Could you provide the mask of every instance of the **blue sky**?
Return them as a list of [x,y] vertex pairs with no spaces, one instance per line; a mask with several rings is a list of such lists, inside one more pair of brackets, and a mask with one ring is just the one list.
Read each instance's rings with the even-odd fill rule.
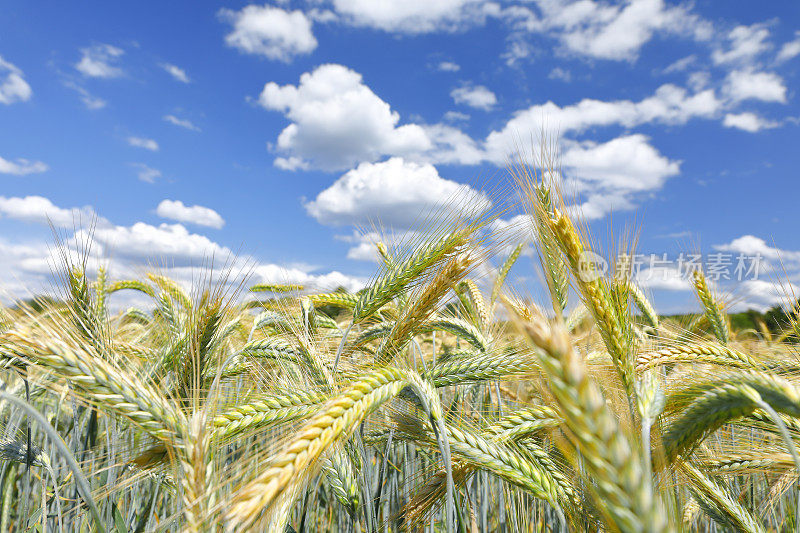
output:
[[[157,261],[172,275],[187,281],[208,256],[237,255],[236,263],[252,265],[254,281],[297,281],[318,287],[359,286],[374,272],[374,235],[365,229],[377,218],[397,236],[413,235],[423,211],[443,216],[456,210],[454,196],[485,206],[492,201],[481,190],[508,190],[507,160],[521,146],[530,154],[542,132],[558,140],[565,189],[577,193],[574,202],[599,236],[632,223],[641,228],[638,251],[675,258],[681,252],[761,255],[767,274],[735,284],[721,278],[718,285],[741,307],[763,307],[778,301],[800,276],[800,238],[796,231],[800,58],[800,5],[795,2],[716,2],[517,0],[294,0],[249,4],[242,2],[89,2],[74,10],[65,3],[6,2],[0,27],[0,251],[6,259],[0,269],[5,289],[16,295],[46,287],[56,249],[48,219],[57,227],[67,246],[84,238],[89,221],[96,220],[93,249],[118,278],[139,271],[139,265]],[[644,264],[657,268],[640,279],[666,311],[692,308],[692,295],[672,265]],[[526,222],[511,212],[496,227]],[[536,282],[522,264],[518,281]]]

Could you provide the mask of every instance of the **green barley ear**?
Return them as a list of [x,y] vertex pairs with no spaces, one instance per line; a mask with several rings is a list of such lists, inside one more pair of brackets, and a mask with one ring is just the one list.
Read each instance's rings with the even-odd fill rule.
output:
[[598,386],[588,376],[583,362],[573,350],[568,334],[559,326],[549,327],[543,318],[520,325],[533,347],[548,377],[549,387],[556,400],[568,430],[568,438],[574,448],[580,451],[587,480],[595,496],[594,502],[611,528],[626,532],[643,531],[667,531],[667,525],[663,507],[653,490],[641,452],[620,426],[616,417],[610,410]]
[[776,411],[794,417],[800,417],[800,389],[785,379],[772,375],[754,371],[721,373],[711,378],[696,382],[687,390],[676,391],[667,400],[667,404],[679,407],[685,403],[687,394],[693,394],[688,406],[663,429],[663,444],[667,458],[673,460],[680,455],[685,455],[725,423],[751,414],[760,409],[763,402]]
[[728,344],[730,337],[730,333],[722,305],[714,296],[709,287],[705,276],[701,270],[695,270],[693,274],[693,283],[698,298],[703,308],[705,316],[712,327],[715,335],[719,342],[723,344]]
[[520,243],[514,247],[514,248],[501,266],[495,279],[492,288],[490,300],[491,304],[495,302],[502,288],[511,269],[518,259],[525,246],[525,243]]
[[448,261],[428,284],[421,288],[408,305],[403,314],[395,323],[382,343],[377,354],[378,361],[385,364],[393,359],[410,341],[412,336],[420,331],[438,309],[440,302],[444,297],[463,277],[471,266],[471,261],[468,254],[463,254]]
[[568,268],[560,251],[558,243],[549,224],[550,218],[554,215],[555,209],[552,199],[551,188],[541,182],[538,186],[533,185],[533,214],[536,224],[540,259],[556,313],[560,315],[566,310],[569,289]]
[[549,222],[555,212],[558,191],[551,176],[560,172],[556,167],[554,153],[549,147],[543,146],[541,161],[538,168],[520,161],[512,165],[509,169],[524,200],[527,213],[532,219],[541,266],[550,295],[555,315],[562,316],[568,302],[569,284],[568,266],[565,262],[558,243]]
[[634,302],[641,312],[646,321],[654,330],[658,330],[660,323],[658,315],[655,309],[649,300],[639,286],[631,280],[628,280],[628,291]]
[[191,298],[181,286],[179,283],[165,276],[151,273],[147,273],[147,277],[164,292],[174,299],[184,310],[188,311],[192,309],[192,302]]
[[619,315],[629,313],[625,291],[618,290],[607,282],[595,268],[592,262],[585,259],[593,252],[585,247],[572,221],[568,216],[556,209],[548,222],[554,236],[566,258],[584,302],[594,317],[604,343],[619,375],[629,399],[635,399],[635,374],[632,351],[632,338],[627,317]]
[[419,247],[404,260],[390,267],[386,268],[382,276],[377,279],[374,283],[362,292],[353,310],[353,324],[357,324],[373,314],[426,272],[430,268],[446,260],[467,243],[470,234],[474,228],[460,228],[443,235]]
[[106,292],[109,295],[121,290],[135,290],[143,293],[153,298],[156,297],[155,291],[151,285],[139,280],[119,280],[108,285]]
[[356,379],[337,396],[326,403],[318,411],[271,460],[257,477],[241,489],[233,498],[225,514],[231,526],[242,528],[251,527],[265,511],[273,509],[281,502],[281,498],[293,494],[292,488],[313,472],[321,455],[332,445],[353,432],[365,417],[383,404],[396,396],[408,383],[408,373],[395,367],[375,370]]
[[250,292],[264,292],[279,293],[296,292],[304,290],[304,286],[295,284],[265,284],[257,284],[250,287]]
[[107,314],[106,306],[107,286],[107,275],[105,267],[98,267],[96,282],[94,283],[95,295],[95,315],[101,319],[105,318]]
[[104,345],[105,341],[104,321],[97,315],[97,305],[92,296],[84,268],[72,265],[68,271],[68,277],[69,305],[72,312],[72,321],[81,336],[90,342],[99,353],[105,353]]
[[353,467],[350,457],[340,448],[336,448],[329,458],[323,463],[322,468],[326,475],[329,484],[334,495],[344,507],[353,519],[357,519],[360,506],[360,488]]
[[475,323],[480,330],[484,330],[490,323],[489,311],[488,310],[482,294],[474,280],[464,280],[458,284],[459,292],[465,296],[469,304],[469,310]]
[[393,260],[387,247],[386,244],[381,241],[376,243],[377,251],[387,267],[391,267],[393,263]]
[[680,470],[690,482],[690,489],[695,496],[694,500],[713,520],[723,527],[748,533],[767,533],[764,527],[754,515],[737,501],[719,484],[707,476],[691,463],[685,462],[681,464]]
[[762,366],[748,354],[732,348],[714,343],[697,343],[693,344],[680,344],[654,351],[637,354],[636,363],[637,372],[643,372],[649,369],[665,365],[686,363],[701,364],[710,364],[736,368],[757,369]]

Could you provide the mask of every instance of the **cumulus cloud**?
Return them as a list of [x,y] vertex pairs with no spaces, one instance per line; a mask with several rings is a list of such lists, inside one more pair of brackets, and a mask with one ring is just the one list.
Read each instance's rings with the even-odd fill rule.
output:
[[190,83],[191,81],[189,77],[184,70],[177,66],[172,64],[164,63],[159,66],[163,69],[174,78],[174,79],[183,83]]
[[483,22],[487,15],[496,10],[493,3],[480,0],[412,0],[395,1],[355,0],[332,0],[333,8],[340,16],[342,20],[353,25],[369,27],[385,31],[412,34],[428,33],[435,31],[455,31]]
[[372,161],[384,155],[401,155],[430,149],[431,141],[423,128],[414,124],[398,126],[400,115],[363,83],[361,75],[341,65],[327,64],[319,67],[312,72],[303,74],[298,85],[279,85],[273,82],[266,83],[258,101],[265,109],[283,112],[292,123],[283,130],[278,137],[275,149],[290,158],[281,161],[292,162],[293,168],[307,161],[331,171],[351,167],[361,161]]
[[312,32],[312,21],[301,11],[297,10],[289,12],[276,7],[268,6],[249,5],[238,11],[223,8],[219,13],[220,17],[231,24],[234,28],[225,38],[226,44],[243,52],[263,56],[270,59],[288,62],[296,56],[311,53],[317,46],[317,41]]
[[563,140],[561,150],[561,168],[565,175],[558,177],[566,194],[575,196],[564,198],[573,204],[567,206],[571,213],[586,220],[600,219],[612,211],[623,211],[635,208],[637,199],[651,194],[660,189],[669,178],[678,174],[680,169],[680,162],[671,160],[650,145],[648,137],[641,134],[631,134],[604,142]]
[[111,78],[123,76],[123,70],[116,64],[124,53],[122,49],[106,44],[98,44],[81,50],[82,54],[81,60],[74,67],[84,75],[88,77],[101,78]]
[[711,89],[692,94],[674,84],[665,84],[658,88],[653,95],[636,102],[630,100],[602,101],[594,99],[584,99],[575,104],[561,107],[552,102],[535,105],[515,113],[502,129],[494,131],[487,137],[486,146],[490,158],[502,164],[517,144],[520,135],[545,133],[552,138],[560,134],[580,132],[592,127],[617,125],[629,128],[647,123],[683,124],[693,118],[709,118],[714,116],[722,109],[724,104]]
[[497,101],[496,95],[490,90],[484,86],[480,85],[475,86],[467,84],[454,89],[450,94],[456,104],[463,104],[478,109],[489,110],[496,105]]
[[765,24],[754,24],[750,26],[740,25],[731,30],[726,37],[727,48],[719,48],[712,53],[712,59],[716,64],[739,63],[749,64],[761,54],[772,47],[767,41],[770,35],[770,33]]
[[561,41],[564,52],[592,58],[611,60],[635,60],[641,48],[657,34],[676,34],[699,40],[708,40],[712,33],[710,24],[691,12],[684,6],[667,6],[663,0],[641,0],[633,2],[625,2],[615,5],[588,0],[574,2],[563,0],[534,0],[539,13],[524,8],[508,9],[502,13],[521,31],[544,33]]
[[158,143],[153,139],[131,136],[127,138],[127,143],[131,146],[141,148],[152,151],[158,151],[159,147]]
[[28,83],[26,82],[22,71],[11,63],[6,61],[0,55],[0,103],[7,105],[18,102],[26,101],[30,99],[32,94],[32,90]]
[[651,290],[684,291],[692,290],[692,286],[687,275],[676,268],[670,267],[655,266],[639,270],[636,274],[636,280],[638,285],[643,288]]
[[735,102],[739,102],[750,99],[758,100],[766,102],[772,102],[785,103],[787,89],[782,78],[777,74],[769,72],[757,72],[750,70],[736,70],[729,73],[726,79],[724,89],[726,94]]
[[0,174],[8,174],[21,176],[36,173],[44,172],[48,170],[48,166],[44,163],[40,161],[31,161],[23,158],[19,158],[14,161],[5,159],[0,156]]
[[[94,228],[79,229],[56,245],[50,244],[47,237],[38,241],[27,236],[24,244],[7,240],[7,236],[0,237],[0,254],[4,259],[0,264],[0,299],[7,301],[40,293],[53,286],[54,272],[61,268],[63,256],[87,261],[87,273],[95,273],[100,265],[106,265],[112,278],[138,277],[150,265],[160,265],[157,271],[189,286],[199,279],[211,279],[215,282],[227,282],[232,294],[244,275],[250,275],[245,283],[300,283],[312,290],[332,290],[342,286],[353,292],[363,287],[366,280],[336,271],[318,272],[312,268],[265,263],[246,255],[235,256],[230,249],[202,235],[191,232],[180,224],[163,224],[156,226],[140,222],[127,226],[118,226],[96,215],[91,207],[69,209],[56,206],[47,198],[33,196],[22,198],[0,198],[0,216],[39,223],[51,222],[60,228]],[[127,299],[122,295],[112,298],[112,308]],[[214,271],[208,269],[213,263]]]
[[533,217],[527,214],[515,215],[508,219],[499,218],[492,221],[488,228],[490,234],[494,236],[501,242],[514,246],[520,243],[525,243],[533,241],[535,237]]
[[367,279],[347,275],[337,271],[318,274],[295,268],[273,264],[260,264],[253,268],[252,283],[297,284],[302,285],[307,289],[321,291],[333,291],[343,286],[349,292],[356,292],[366,285]]
[[163,118],[165,121],[176,126],[193,131],[201,131],[199,127],[189,120],[180,118],[174,115],[165,115]]
[[341,176],[333,185],[319,193],[315,199],[305,204],[306,211],[321,223],[328,225],[365,225],[378,222],[394,228],[408,229],[424,221],[434,221],[476,213],[489,208],[491,204],[487,196],[465,185],[441,178],[434,165],[413,163],[397,156],[386,161],[378,163],[363,163]]
[[648,143],[648,138],[641,134],[632,134],[601,143],[586,141],[578,143],[568,142],[562,155],[562,165],[565,170],[573,169],[580,190],[586,188],[593,190],[604,188],[613,191],[638,192],[655,190],[661,187],[666,179],[679,173],[680,162],[670,160],[662,155]]
[[[234,256],[231,250],[212,241],[205,236],[189,232],[183,225],[162,223],[158,226],[138,222],[130,226],[112,226],[96,228],[92,233],[93,240],[117,257],[142,261],[152,258],[167,258],[177,264],[184,264],[201,261],[213,257],[223,259]],[[86,240],[90,237],[88,231],[82,230],[77,233],[77,237],[82,240]]]
[[189,206],[184,205],[180,200],[176,201],[165,199],[158,206],[156,212],[158,216],[182,222],[195,224],[220,229],[225,225],[224,219],[213,209],[199,205]]
[[153,183],[162,176],[161,171],[150,167],[148,165],[141,163],[133,163],[130,165],[137,169],[137,175],[140,180],[149,183]]
[[780,124],[774,121],[767,120],[752,112],[744,112],[736,114],[726,114],[723,121],[723,126],[730,128],[736,128],[753,133],[765,129],[778,127]]
[[6,197],[0,196],[0,215],[11,219],[44,224],[52,223],[54,226],[63,228],[72,227],[77,224],[83,223],[87,224],[96,221],[96,215],[90,207],[78,208],[62,208],[55,205],[47,198],[39,196],[13,197]]
[[785,262],[789,268],[800,267],[800,251],[791,251],[778,248],[768,245],[764,239],[749,234],[736,238],[729,243],[712,246],[715,250],[743,254],[749,256],[760,256],[767,260]]
[[736,285],[731,299],[732,303],[729,307],[728,312],[740,312],[752,309],[763,312],[777,305],[783,306],[793,303],[799,293],[797,285],[787,281],[775,281],[764,279],[748,279]]

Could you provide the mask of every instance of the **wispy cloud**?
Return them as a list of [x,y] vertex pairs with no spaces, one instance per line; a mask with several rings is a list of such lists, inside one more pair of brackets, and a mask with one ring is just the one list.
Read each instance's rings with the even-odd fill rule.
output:
[[32,90],[29,84],[25,80],[23,76],[23,72],[13,64],[4,60],[0,55],[0,103],[8,105],[17,102],[23,102],[29,100],[32,95]]
[[125,72],[116,64],[124,53],[122,49],[116,47],[108,44],[98,44],[81,50],[82,55],[81,60],[74,66],[77,70],[87,77],[100,78],[113,78],[122,76]]
[[184,128],[189,130],[196,131],[201,131],[199,127],[187,119],[182,119],[174,115],[165,115],[163,118],[165,121],[176,126]]
[[20,176],[25,175],[44,172],[48,170],[48,165],[40,161],[32,161],[25,159],[19,158],[14,161],[3,159],[5,158],[0,157],[0,174],[8,174]]
[[148,165],[141,163],[133,163],[130,165],[137,169],[137,175],[140,180],[147,183],[155,183],[156,180],[162,176],[161,171],[150,167]]
[[162,63],[160,66],[176,80],[185,83],[190,83],[191,80],[184,70],[174,64]]
[[159,147],[158,143],[153,139],[131,136],[127,138],[127,143],[131,146],[141,148],[152,151],[158,151]]

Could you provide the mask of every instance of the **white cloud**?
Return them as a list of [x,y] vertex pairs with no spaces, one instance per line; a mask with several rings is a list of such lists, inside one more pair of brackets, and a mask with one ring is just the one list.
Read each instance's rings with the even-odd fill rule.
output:
[[123,71],[115,64],[124,53],[122,49],[106,44],[98,44],[81,50],[82,54],[82,58],[74,67],[87,77],[104,78],[111,78],[123,76]]
[[443,119],[448,122],[456,122],[465,121],[470,119],[470,115],[461,112],[455,111],[448,111],[443,115]]
[[176,201],[165,199],[158,206],[156,212],[158,216],[182,222],[195,224],[220,229],[225,225],[224,219],[213,209],[199,205],[189,206],[184,205],[180,200]]
[[613,60],[635,60],[642,47],[658,33],[683,35],[698,40],[705,40],[711,37],[711,25],[693,14],[684,6],[667,6],[663,0],[641,0],[626,2],[615,5],[587,0],[574,1],[550,0],[535,0],[541,13],[538,17],[532,13],[526,14],[520,9],[506,12],[527,31],[544,32],[559,39],[566,52],[594,58]]
[[726,114],[723,121],[723,126],[730,128],[735,128],[750,132],[756,132],[765,129],[778,127],[780,124],[776,122],[765,119],[751,112],[742,112],[744,113],[732,114]]
[[32,94],[32,90],[28,83],[24,80],[23,73],[21,70],[11,63],[6,61],[0,55],[0,103],[8,105],[13,103],[26,101],[30,99]]
[[589,193],[584,201],[567,206],[568,212],[584,221],[598,220],[601,219],[610,213],[628,210],[635,208],[635,205],[629,197],[631,191],[614,191],[616,192],[593,193]]
[[165,121],[174,125],[180,127],[193,131],[201,131],[199,127],[187,119],[182,119],[173,115],[165,115],[163,118]]
[[756,72],[749,70],[738,70],[728,73],[725,84],[725,93],[735,102],[752,99],[768,102],[774,102],[785,103],[787,89],[782,78],[778,74],[767,72]]
[[106,101],[98,97],[96,97],[90,93],[84,88],[71,81],[66,81],[65,86],[76,91],[80,96],[82,102],[83,102],[87,109],[94,110],[102,109],[107,105]]
[[441,61],[437,67],[439,71],[450,72],[456,72],[460,70],[460,65],[450,61]]
[[51,223],[57,227],[65,228],[93,222],[96,218],[94,212],[90,207],[78,208],[61,208],[53,204],[49,199],[39,196],[13,197],[0,197],[0,215],[12,219],[43,224]]
[[[191,233],[181,224],[162,224],[155,226],[141,222],[137,222],[131,226],[117,226],[99,227],[92,232],[95,241],[103,246],[107,253],[125,259],[143,260],[148,259],[168,259],[178,264],[194,261],[200,261],[214,257],[220,261],[234,256],[231,250],[216,243],[204,236]],[[75,235],[80,239],[87,239],[89,232],[82,230]]]
[[772,307],[778,305],[793,303],[793,295],[800,294],[797,286],[787,281],[779,282],[775,282],[762,279],[748,279],[737,284],[734,303],[731,307],[730,311],[735,312],[753,309],[763,312]]
[[400,1],[382,0],[332,0],[333,7],[343,19],[353,25],[370,27],[390,32],[417,34],[438,31],[455,31],[473,25],[482,23],[486,15],[494,9],[493,3],[480,0],[404,0]]
[[575,194],[576,203],[569,207],[571,212],[587,220],[600,219],[610,212],[633,209],[637,198],[658,191],[667,179],[679,173],[680,162],[670,160],[649,144],[647,136],[639,134],[632,134],[601,143],[590,141],[579,142],[565,139],[562,143],[560,163],[565,175],[563,188],[566,193]]
[[288,85],[280,86],[272,81],[266,84],[259,98],[260,104],[267,109],[283,112],[292,123],[280,133],[275,148],[290,157],[281,162],[293,161],[296,166],[310,161],[316,166],[331,170],[348,168],[364,160],[372,161],[384,155],[402,155],[431,148],[431,141],[422,127],[414,124],[398,126],[399,114],[391,110],[390,106],[373,92],[363,83],[361,75],[341,65],[326,64],[309,73],[302,74],[298,86]]
[[185,83],[190,83],[191,81],[185,71],[179,67],[175,65],[166,63],[162,63],[160,66],[176,80]]
[[667,74],[685,71],[689,67],[697,62],[697,57],[693,54],[675,61],[663,69],[662,73]]
[[492,221],[488,228],[489,233],[500,242],[514,246],[519,243],[532,242],[535,238],[533,218],[527,214],[514,215],[509,219],[505,219],[499,218]]
[[570,71],[567,70],[560,67],[554,67],[548,75],[548,79],[559,80],[566,82],[570,82],[572,77]]
[[687,79],[687,84],[693,91],[697,92],[701,91],[705,89],[709,86],[711,79],[711,74],[707,71],[697,71],[690,74]]
[[140,180],[149,183],[154,183],[156,179],[162,176],[161,171],[150,167],[148,165],[141,163],[132,163],[131,165],[138,170],[137,175]]
[[14,161],[5,159],[0,156],[0,174],[24,175],[44,172],[48,170],[48,166],[44,163],[40,161],[32,161],[25,159],[19,158]]
[[271,264],[261,264],[253,268],[253,283],[301,284],[308,289],[322,291],[332,291],[342,287],[351,292],[355,292],[366,286],[366,279],[350,276],[337,271],[333,271],[325,274],[313,274],[300,269]]
[[225,37],[226,44],[246,53],[261,55],[270,59],[289,62],[294,56],[311,53],[317,46],[317,42],[312,32],[312,22],[303,12],[298,10],[289,12],[276,7],[249,5],[238,11],[223,9],[219,12],[219,16],[233,25],[233,31]]
[[132,136],[127,138],[127,141],[130,146],[141,148],[152,151],[159,151],[159,145],[155,140],[146,138]]
[[658,122],[669,124],[683,124],[695,117],[709,118],[715,116],[722,108],[723,104],[711,89],[690,95],[686,90],[672,84],[665,84],[658,88],[655,94],[637,102],[622,100],[608,102],[592,99],[584,99],[575,104],[561,107],[551,102],[535,105],[515,113],[502,130],[494,131],[487,137],[486,148],[491,159],[500,164],[512,153],[520,138],[532,134],[538,135],[544,132],[551,139],[561,134],[580,132],[592,127],[617,125],[629,128],[647,123]]
[[469,215],[491,207],[487,196],[465,185],[441,178],[435,167],[429,164],[418,164],[396,157],[380,163],[364,163],[340,177],[333,185],[323,191],[312,201],[305,204],[306,211],[321,223],[328,225],[366,225],[379,222],[394,228],[408,229],[424,221],[439,221],[445,218]]
[[768,260],[786,262],[789,267],[800,266],[800,252],[785,250],[770,246],[762,239],[753,235],[743,235],[726,244],[716,245],[712,246],[715,250],[743,254],[749,256],[760,256]]
[[655,266],[639,270],[636,275],[637,284],[643,288],[651,290],[684,291],[688,291],[692,289],[692,285],[687,276],[681,273],[677,268],[671,267],[663,267]]
[[754,24],[750,26],[740,25],[731,30],[727,36],[729,47],[725,50],[719,48],[712,53],[712,59],[716,64],[737,63],[751,64],[757,57],[772,46],[766,41],[770,37],[770,33],[765,24]]
[[679,173],[679,162],[669,160],[648,144],[648,138],[641,134],[633,134],[602,143],[587,141],[579,143],[567,142],[560,161],[565,169],[573,169],[579,188],[602,188],[614,191],[636,192],[641,191],[649,191],[660,188],[666,179]]
[[496,105],[497,101],[496,95],[490,90],[484,86],[480,85],[475,86],[467,84],[452,90],[450,94],[456,104],[463,104],[478,109],[489,110]]
[[776,61],[783,62],[790,60],[800,55],[800,31],[796,31],[794,40],[786,42],[781,48],[776,58]]
[[[366,280],[337,272],[317,272],[312,268],[263,263],[250,256],[235,256],[230,249],[203,236],[189,231],[180,224],[163,224],[156,226],[140,222],[127,226],[116,226],[105,219],[97,217],[91,208],[67,209],[56,206],[49,200],[41,197],[9,198],[0,197],[0,216],[46,224],[48,215],[54,225],[62,228],[83,227],[56,245],[50,244],[46,237],[40,241],[31,240],[27,235],[25,244],[13,243],[0,236],[0,274],[2,299],[8,301],[51,290],[64,256],[77,260],[86,260],[87,273],[92,275],[100,265],[107,265],[112,279],[139,277],[145,270],[154,270],[149,265],[157,265],[157,271],[178,281],[187,287],[195,286],[198,280],[210,279],[214,283],[226,283],[230,294],[235,292],[244,275],[250,275],[244,283],[300,283],[312,290],[332,290],[342,286],[353,292],[362,288]],[[123,303],[130,305],[130,298],[123,293],[113,297],[109,304],[115,310]],[[147,305],[147,300],[136,304]]]

